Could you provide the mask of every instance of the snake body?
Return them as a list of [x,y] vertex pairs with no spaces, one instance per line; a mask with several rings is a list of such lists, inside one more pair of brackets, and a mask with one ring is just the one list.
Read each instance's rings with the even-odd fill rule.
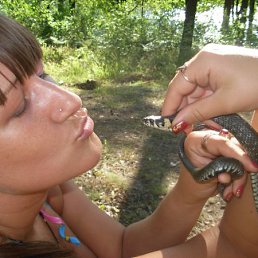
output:
[[[242,176],[244,173],[244,169],[242,164],[237,160],[232,158],[224,157],[218,157],[203,168],[199,169],[194,167],[189,159],[185,153],[184,148],[184,141],[186,136],[184,134],[179,142],[178,154],[182,162],[189,171],[195,180],[200,182],[204,182],[209,180],[212,178],[217,177],[220,173],[225,172],[229,173],[233,179]],[[242,117],[237,114],[231,114],[229,115],[225,115],[219,116],[212,118],[212,120],[233,134],[236,139],[237,139],[247,152],[251,159],[258,164],[258,133],[253,129],[249,123],[245,121]],[[176,114],[169,116],[148,116],[143,119],[144,124],[150,127],[157,128],[163,130],[171,130],[171,126],[172,122],[176,115]],[[251,182],[252,186],[253,196],[257,213],[258,211],[258,173],[250,173]]]

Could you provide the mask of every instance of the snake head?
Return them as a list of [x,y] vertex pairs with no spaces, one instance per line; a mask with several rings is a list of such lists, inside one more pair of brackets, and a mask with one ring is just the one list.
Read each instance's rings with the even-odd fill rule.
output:
[[144,118],[143,117],[143,121],[144,125],[155,128],[163,130],[171,130],[171,122],[174,120],[169,118],[171,117],[166,117],[160,116],[150,115],[152,116],[148,116]]

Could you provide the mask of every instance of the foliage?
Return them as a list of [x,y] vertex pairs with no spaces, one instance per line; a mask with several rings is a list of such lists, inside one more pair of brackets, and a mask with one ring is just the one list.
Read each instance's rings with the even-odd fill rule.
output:
[[60,44],[67,40],[67,36],[69,38],[70,30],[74,24],[74,20],[73,11],[69,7],[69,0],[64,0],[62,5],[59,1],[41,0],[2,0],[0,6],[0,10],[5,13],[14,18],[20,22],[27,27],[31,29],[34,34],[38,36],[38,38],[49,43],[56,43]]
[[[64,65],[64,59],[76,68],[74,74],[82,73],[94,76],[119,77],[125,74],[137,72],[147,74],[156,77],[163,77],[170,76],[175,69],[179,48],[184,27],[184,16],[185,0],[130,0],[122,1],[114,0],[110,1],[100,0],[0,0],[0,10],[19,21],[27,27],[31,29],[45,47],[45,51],[50,58],[50,67],[54,57],[59,65]],[[234,16],[223,19],[223,24],[218,24],[215,13],[211,15],[213,9],[223,14],[224,0],[206,1],[198,1],[198,5],[193,36],[192,53],[209,42],[217,42],[258,47],[257,23],[248,27],[248,19],[245,23],[234,11]],[[204,20],[199,17],[210,16]],[[60,46],[59,50],[52,49]],[[67,53],[72,54],[68,58]]]
[[70,47],[64,46],[57,47],[47,46],[44,45],[43,48],[45,68],[47,73],[51,74],[51,75],[60,85],[64,82],[70,84],[75,83],[84,82],[88,79],[100,78],[104,77],[103,73],[103,69],[99,63],[96,59],[94,53],[85,46],[80,48],[75,49]]

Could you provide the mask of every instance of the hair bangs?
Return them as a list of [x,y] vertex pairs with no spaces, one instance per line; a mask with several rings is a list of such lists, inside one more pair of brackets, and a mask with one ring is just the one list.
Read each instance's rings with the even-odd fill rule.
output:
[[0,15],[0,62],[13,72],[17,78],[22,84],[24,78],[31,76],[35,71],[38,63],[42,57],[42,51],[39,44],[31,32],[21,25],[5,16]]

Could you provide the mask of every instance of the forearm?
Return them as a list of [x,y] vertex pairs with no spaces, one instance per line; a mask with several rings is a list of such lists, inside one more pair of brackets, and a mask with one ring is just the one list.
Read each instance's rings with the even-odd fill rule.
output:
[[72,230],[80,239],[84,243],[99,257],[112,258],[121,256],[122,239],[124,228],[123,226],[107,215],[103,212],[87,198],[83,192],[70,182],[69,182],[61,186],[63,194],[64,201],[63,214],[62,213],[64,219]]
[[[198,201],[190,198],[186,194],[190,192],[189,189],[189,185],[184,186],[185,182],[181,183],[180,179],[176,186],[174,187],[160,204],[153,214],[144,220],[133,224],[126,228],[124,238],[124,257],[131,257],[179,244],[184,242],[199,216],[206,199],[199,199]],[[191,177],[189,173],[185,173],[185,177]],[[187,186],[188,190],[185,190]]]

